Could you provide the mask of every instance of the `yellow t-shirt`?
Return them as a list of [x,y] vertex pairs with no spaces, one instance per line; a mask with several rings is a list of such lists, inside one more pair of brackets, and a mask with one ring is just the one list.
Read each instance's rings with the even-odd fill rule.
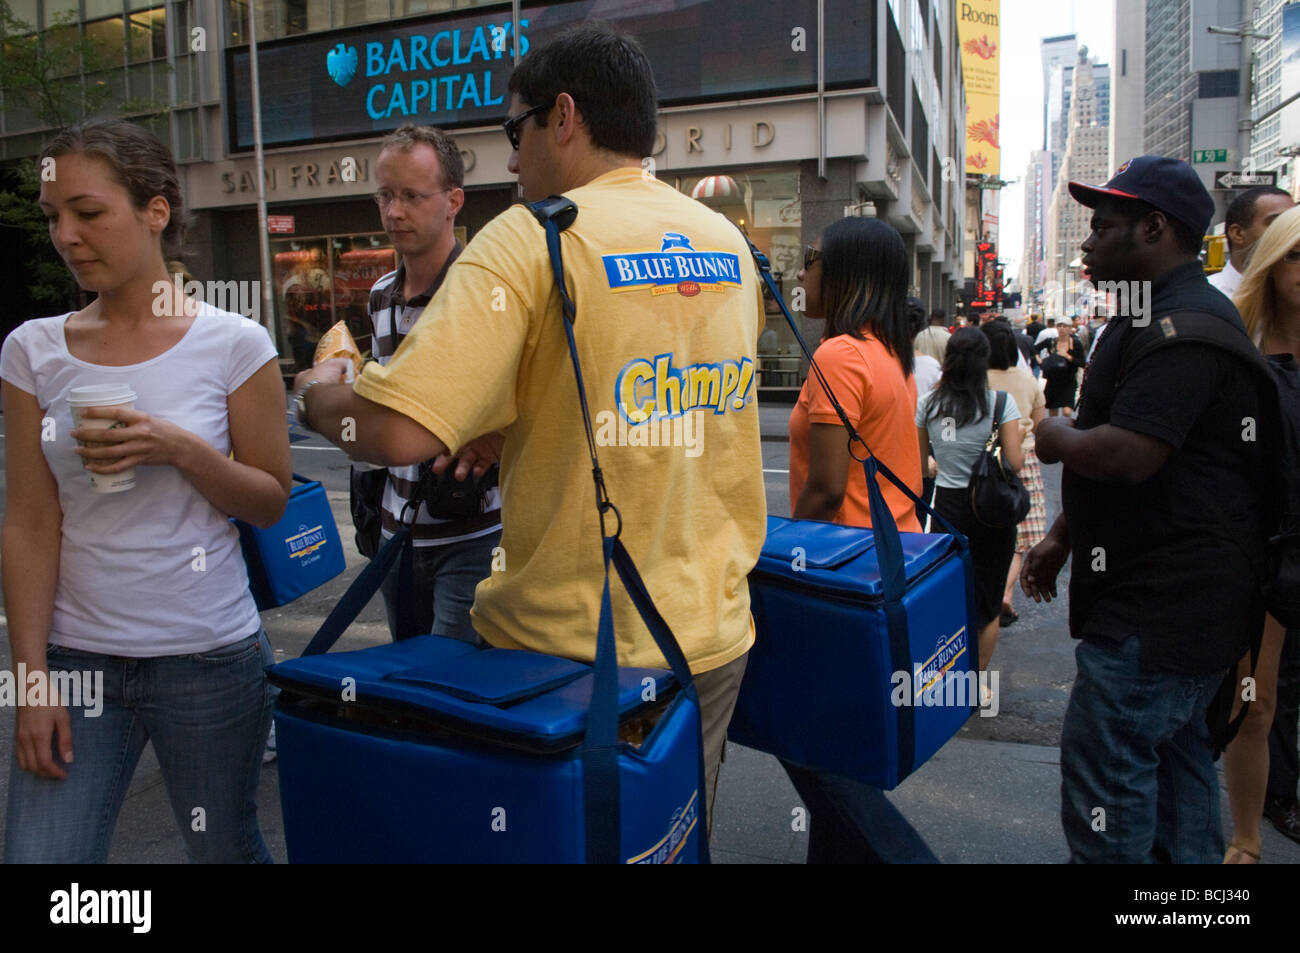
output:
[[[580,211],[562,237],[565,273],[576,307],[575,335],[606,485],[623,518],[622,539],[696,674],[741,657],[753,642],[747,578],[764,540],[766,515],[754,373],[762,310],[757,274],[741,234],[722,216],[633,168],[611,171],[568,193]],[[501,468],[503,549],[491,575],[478,585],[472,618],[476,630],[494,646],[526,649],[588,661],[594,657],[603,573],[599,523],[584,427],[543,230],[526,207],[514,206],[485,226],[449,271],[442,288],[387,367],[369,364],[355,386],[357,394],[408,415],[454,449],[481,434],[501,430],[506,436]],[[620,665],[664,667],[665,662],[612,570],[610,575]]]

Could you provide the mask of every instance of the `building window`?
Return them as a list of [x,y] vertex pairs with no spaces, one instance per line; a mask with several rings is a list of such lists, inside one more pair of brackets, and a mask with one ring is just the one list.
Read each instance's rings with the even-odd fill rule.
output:
[[[37,0],[8,0],[8,4],[12,14],[16,19],[25,23],[34,30],[37,24]],[[120,11],[120,2],[117,7]]]
[[85,37],[100,48],[106,51],[114,51],[119,58],[124,39],[124,18],[120,15],[111,18],[85,23]]
[[177,159],[182,161],[203,159],[203,155],[200,116],[200,111],[196,109],[177,110],[174,114],[175,120],[175,126],[177,133]]
[[[228,41],[229,45],[246,45],[250,42],[248,30],[248,0],[228,0],[227,17],[229,36]],[[260,2],[254,6],[258,13],[257,26],[259,42],[274,38],[274,8],[270,3]]]
[[281,13],[276,17],[278,30],[277,35],[293,35],[330,29],[331,23],[331,0],[280,0]]
[[391,14],[389,0],[336,0],[336,7],[339,14],[339,26],[345,26],[370,22],[389,18]]
[[923,180],[927,179],[927,164],[924,156],[929,149],[928,123],[923,113],[920,99],[914,86],[913,88],[911,149],[917,165],[921,172]]
[[85,16],[87,20],[115,15],[120,17],[124,12],[125,5],[123,0],[85,0]]
[[894,23],[891,18],[887,23],[886,57],[887,91],[887,102],[900,129],[904,127],[906,106],[905,89],[905,61],[902,40]]
[[1202,72],[1198,74],[1198,88],[1197,97],[1203,99],[1237,97],[1239,93],[1239,70],[1221,70]]
[[58,15],[69,13],[77,16],[79,10],[79,0],[44,0],[44,22],[48,27]]
[[933,69],[937,87],[942,87],[943,81],[942,67],[944,55],[944,47],[937,28],[934,30],[933,59]]
[[166,59],[166,13],[164,8],[158,8],[131,14],[129,21],[129,54],[132,62]]
[[472,0],[468,3],[463,0],[458,4],[455,0],[396,0],[395,15],[409,15],[447,11],[457,6],[477,5],[492,0]]
[[345,321],[363,355],[369,351],[372,333],[367,307],[369,289],[380,276],[396,268],[396,253],[382,233],[299,239],[275,239],[271,243],[275,304],[280,327],[285,329],[288,348],[297,368],[310,366],[319,337],[338,321]]
[[[673,183],[677,189],[742,226],[758,248],[768,256],[777,288],[788,298],[803,260],[800,176],[796,168],[761,168],[746,171],[677,177]],[[774,300],[764,291],[766,322],[758,340],[759,388],[798,390],[800,383],[800,349]]]

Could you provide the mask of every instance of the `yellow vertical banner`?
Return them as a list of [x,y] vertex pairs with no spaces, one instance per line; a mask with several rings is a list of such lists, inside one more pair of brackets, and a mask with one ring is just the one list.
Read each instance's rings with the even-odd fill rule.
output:
[[966,173],[998,176],[1000,169],[999,115],[1000,111],[999,59],[1000,49],[1000,0],[958,0],[958,28],[967,105],[966,122]]

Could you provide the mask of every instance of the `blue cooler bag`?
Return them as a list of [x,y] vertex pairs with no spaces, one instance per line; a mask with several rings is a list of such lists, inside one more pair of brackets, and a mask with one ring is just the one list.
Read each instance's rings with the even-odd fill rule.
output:
[[891,626],[877,544],[870,529],[769,517],[767,539],[749,583],[756,635],[728,733],[729,739],[796,763],[888,789],[895,787],[958,731],[979,703],[977,643],[970,633],[967,585],[970,555],[957,537],[945,534],[899,534],[906,586]]
[[[581,863],[592,849],[586,824],[589,792],[583,742],[592,700],[593,670],[590,665],[530,652],[474,648],[461,640],[424,636],[361,651],[308,657],[276,665],[271,679],[282,688],[275,711],[281,798],[289,860],[294,863]],[[618,676],[618,715],[622,739],[616,745],[617,800],[603,808],[617,821],[618,863],[702,862],[705,858],[698,710],[668,671],[622,668]],[[355,700],[343,701],[345,679],[354,679]]]
[[[556,274],[593,467],[602,532],[605,576],[593,664],[517,650],[479,649],[459,640],[424,635],[365,650],[331,655],[323,654],[371,598],[399,555],[398,635],[409,633],[412,545],[408,529],[395,534],[353,584],[299,659],[273,666],[268,676],[281,690],[275,709],[281,796],[289,858],[292,862],[507,862],[701,863],[709,860],[699,698],[686,660],[619,538],[622,521],[604,489],[573,333],[573,308],[561,274]],[[611,563],[672,671],[617,667],[609,577]],[[552,213],[577,212],[569,200],[541,202],[553,266],[559,271],[559,229]],[[606,516],[618,517],[617,530],[606,533]]]
[[[978,643],[970,627],[974,616],[974,584],[968,542],[871,454],[822,375],[772,281],[767,259],[750,243],[761,274],[790,323],[849,435],[850,453],[864,465],[873,528],[769,517],[766,541],[749,579],[755,637],[728,733],[729,739],[800,765],[888,789],[895,787],[957,732],[979,704]],[[950,532],[930,534],[900,533],[877,482],[879,472]]]
[[250,586],[259,611],[284,605],[338,576],[346,567],[341,538],[325,490],[319,482],[294,474],[295,482],[283,518],[270,528],[259,528],[241,520],[233,520],[239,532],[241,545],[248,571]]

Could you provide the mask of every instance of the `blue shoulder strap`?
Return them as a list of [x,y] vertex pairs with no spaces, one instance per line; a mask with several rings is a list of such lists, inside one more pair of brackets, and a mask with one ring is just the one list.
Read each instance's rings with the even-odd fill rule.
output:
[[[576,311],[564,277],[560,233],[575,221],[579,209],[568,197],[553,196],[528,206],[545,230],[553,276],[562,301],[563,321],[585,427],[601,530],[605,572],[593,670],[593,693],[582,750],[587,863],[621,863],[620,820],[617,661],[609,581],[611,563],[687,698],[699,709],[699,698],[685,655],[655,605],[620,537],[622,526],[621,516],[609,497],[600,464],[574,333]],[[699,740],[698,784],[700,812],[699,833],[702,861],[709,862],[706,788],[702,736]],[[606,520],[607,515],[615,520],[612,534]]]
[[399,640],[425,634],[415,631],[413,541],[411,528],[404,524],[380,549],[375,556],[357,577],[327,617],[302,653],[306,656],[326,653],[366,606],[381,586],[396,561],[400,559],[397,592],[396,618],[397,630],[393,635]]

